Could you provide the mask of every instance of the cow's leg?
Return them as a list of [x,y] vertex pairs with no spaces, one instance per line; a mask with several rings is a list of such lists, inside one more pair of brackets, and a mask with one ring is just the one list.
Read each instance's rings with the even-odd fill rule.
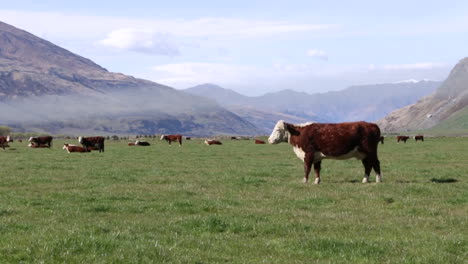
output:
[[307,153],[304,158],[304,168],[305,174],[303,182],[306,183],[308,182],[309,175],[311,170],[311,167],[313,163],[313,154]]
[[380,162],[377,157],[378,156],[375,156],[372,161],[372,166],[376,174],[376,182],[378,183],[382,181],[382,176],[380,168]]
[[364,177],[362,181],[362,183],[366,183],[368,182],[370,173],[372,169],[372,163],[370,158],[368,157],[367,157],[361,161],[363,164],[365,169],[365,173]]
[[315,162],[314,165],[315,179],[314,184],[319,184],[321,180],[320,178],[321,162],[320,160],[319,162]]

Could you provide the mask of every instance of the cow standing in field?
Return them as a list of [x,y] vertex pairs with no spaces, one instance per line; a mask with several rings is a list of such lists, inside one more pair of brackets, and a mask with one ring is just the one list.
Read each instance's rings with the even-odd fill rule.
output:
[[170,146],[173,141],[178,142],[179,142],[179,146],[183,145],[182,144],[182,135],[178,134],[174,135],[162,135],[160,139],[161,140],[166,140]]
[[207,145],[222,145],[222,142],[221,142],[217,140],[208,140],[208,139],[203,142]]
[[384,144],[384,136],[380,136],[379,140],[381,144]]
[[320,177],[321,161],[324,159],[343,159],[356,158],[362,161],[365,170],[365,174],[362,182],[367,184],[372,168],[376,173],[376,182],[381,182],[382,178],[380,167],[380,163],[377,156],[377,151],[380,135],[380,129],[376,124],[364,122],[355,122],[331,124],[311,123],[300,125],[290,124],[280,120],[274,128],[268,140],[270,144],[277,144],[281,142],[289,142],[293,147],[295,153],[299,159],[303,160],[305,173],[304,180],[307,184],[312,164],[314,165],[315,177],[314,184],[319,184],[321,180]]
[[69,144],[64,144],[63,148],[65,151],[66,149],[68,153],[77,152],[83,153],[85,152],[89,152],[89,150],[87,150],[84,148],[83,147]]
[[91,137],[81,137],[81,135],[78,139],[79,143],[82,144],[83,148],[87,151],[91,150],[92,149],[96,149],[100,151],[98,152],[104,152],[104,144],[105,138],[101,136]]
[[39,146],[43,145],[48,147],[49,149],[52,145],[53,136],[40,136],[38,137],[30,137],[28,141],[31,144]]
[[265,141],[261,140],[255,139],[255,144],[265,144]]
[[398,142],[403,141],[405,144],[406,142],[409,138],[409,136],[397,136],[397,142],[400,143]]
[[5,150],[5,147],[9,147],[8,142],[12,142],[12,140],[10,136],[0,136],[0,147],[4,148],[2,149]]
[[424,142],[424,136],[422,135],[416,135],[414,138],[416,142],[419,140],[423,142]]

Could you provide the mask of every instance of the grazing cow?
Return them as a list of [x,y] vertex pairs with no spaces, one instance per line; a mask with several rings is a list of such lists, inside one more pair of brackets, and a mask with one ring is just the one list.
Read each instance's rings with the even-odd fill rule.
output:
[[162,135],[160,139],[161,140],[166,140],[169,144],[170,146],[173,141],[179,142],[179,146],[183,145],[182,144],[182,135],[178,134],[174,135]]
[[99,151],[100,152],[104,152],[104,144],[105,138],[101,136],[91,137],[81,137],[81,135],[78,139],[79,143],[82,144],[83,148],[87,151],[97,148]]
[[28,147],[35,148],[50,148],[49,145],[42,144],[38,145],[31,143],[30,144],[29,142]]
[[255,140],[255,144],[265,144],[265,141],[260,140],[256,139]]
[[83,147],[69,144],[64,144],[63,148],[65,151],[66,149],[68,153],[75,152],[79,152],[83,153],[85,152],[89,152],[89,150],[87,150],[84,148]]
[[424,139],[424,136],[422,135],[416,135],[414,138],[416,142],[419,140],[421,140],[423,143]]
[[150,143],[149,142],[141,141],[137,140],[134,144],[136,145],[134,146],[150,146]]
[[34,145],[38,145],[38,146],[42,145],[46,145],[50,148],[52,146],[52,142],[53,138],[52,136],[42,136],[38,137],[30,137],[28,141],[30,143]]
[[187,137],[184,139],[188,140],[191,140],[191,137]]
[[381,144],[384,144],[384,136],[380,136],[379,140]]
[[298,125],[290,124],[280,120],[275,126],[268,140],[270,144],[277,144],[281,142],[289,142],[293,147],[295,153],[304,163],[305,176],[303,182],[307,184],[312,164],[314,165],[315,177],[315,185],[320,183],[320,177],[321,161],[324,159],[344,159],[355,158],[362,160],[365,170],[365,174],[362,182],[367,184],[372,167],[376,173],[376,181],[381,182],[382,178],[380,168],[380,163],[377,156],[377,149],[380,136],[380,129],[376,124],[364,122],[355,122],[331,124],[311,123]]
[[222,145],[222,142],[221,142],[217,140],[206,140],[203,142],[207,145]]
[[397,136],[397,142],[403,141],[405,144],[406,142],[409,138],[409,136]]
[[11,139],[10,136],[0,136],[0,147],[4,148],[2,149],[5,150],[5,147],[9,147],[8,142],[10,142]]
[[231,140],[238,140],[241,138],[234,136],[233,137],[232,135]]

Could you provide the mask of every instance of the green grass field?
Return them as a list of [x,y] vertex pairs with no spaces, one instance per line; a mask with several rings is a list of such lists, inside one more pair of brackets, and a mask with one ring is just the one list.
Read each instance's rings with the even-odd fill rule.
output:
[[416,143],[412,139],[405,145],[387,137],[385,144],[378,147],[384,183],[375,184],[375,173],[371,174],[371,183],[362,185],[363,167],[356,159],[341,161],[326,160],[322,162],[322,185],[302,184],[303,165],[286,142],[279,145],[256,145],[251,141],[225,141],[223,146],[205,146],[200,140],[188,141],[181,147],[154,140],[151,147],[128,147],[125,142],[106,141],[106,153],[67,154],[62,148],[63,140],[56,140],[52,149],[29,149],[26,143],[11,142],[11,149],[0,151],[3,163],[0,172],[0,263],[311,263],[468,263],[468,138],[436,138]]

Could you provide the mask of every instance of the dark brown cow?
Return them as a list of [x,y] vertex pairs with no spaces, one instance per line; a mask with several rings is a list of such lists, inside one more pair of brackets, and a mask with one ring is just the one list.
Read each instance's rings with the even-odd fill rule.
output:
[[101,136],[91,137],[81,137],[81,135],[78,139],[79,143],[82,144],[83,148],[87,151],[91,150],[91,148],[96,148],[100,151],[98,152],[104,152],[104,144],[105,138]]
[[256,139],[255,140],[255,144],[265,144],[265,141],[260,140]]
[[30,137],[28,141],[30,143],[34,145],[39,145],[37,146],[46,145],[50,148],[52,146],[52,142],[53,138],[52,136],[42,136],[38,137]]
[[379,140],[381,144],[384,144],[384,136],[380,136]]
[[422,135],[416,135],[414,138],[416,142],[419,140],[423,141],[424,143],[424,136]]
[[268,140],[270,144],[277,144],[281,142],[290,142],[297,157],[304,161],[304,171],[305,169],[304,183],[307,183],[312,164],[314,165],[315,177],[315,185],[320,183],[320,177],[321,161],[324,159],[344,159],[355,158],[362,160],[365,170],[365,174],[362,182],[367,184],[372,167],[376,173],[376,181],[381,182],[382,178],[380,168],[380,163],[377,156],[377,149],[380,136],[380,129],[376,124],[364,122],[355,122],[331,124],[310,123],[299,125],[290,124],[280,120],[276,125]]
[[8,142],[11,142],[12,141],[10,136],[0,136],[0,147],[4,148],[2,149],[5,150],[5,147],[9,147]]
[[83,153],[85,152],[89,152],[89,150],[87,150],[84,148],[83,147],[69,144],[64,144],[63,148],[65,151],[66,149],[68,153],[77,152]]
[[403,141],[405,144],[406,142],[409,138],[409,136],[397,136],[397,142]]
[[173,141],[178,142],[179,142],[179,146],[183,145],[182,144],[182,135],[178,134],[174,135],[162,135],[160,139],[161,140],[166,140],[169,144],[170,146]]
[[222,142],[221,142],[217,140],[206,140],[203,142],[207,145],[222,145]]
[[150,143],[149,142],[141,141],[138,140],[135,142],[135,146],[150,146]]

